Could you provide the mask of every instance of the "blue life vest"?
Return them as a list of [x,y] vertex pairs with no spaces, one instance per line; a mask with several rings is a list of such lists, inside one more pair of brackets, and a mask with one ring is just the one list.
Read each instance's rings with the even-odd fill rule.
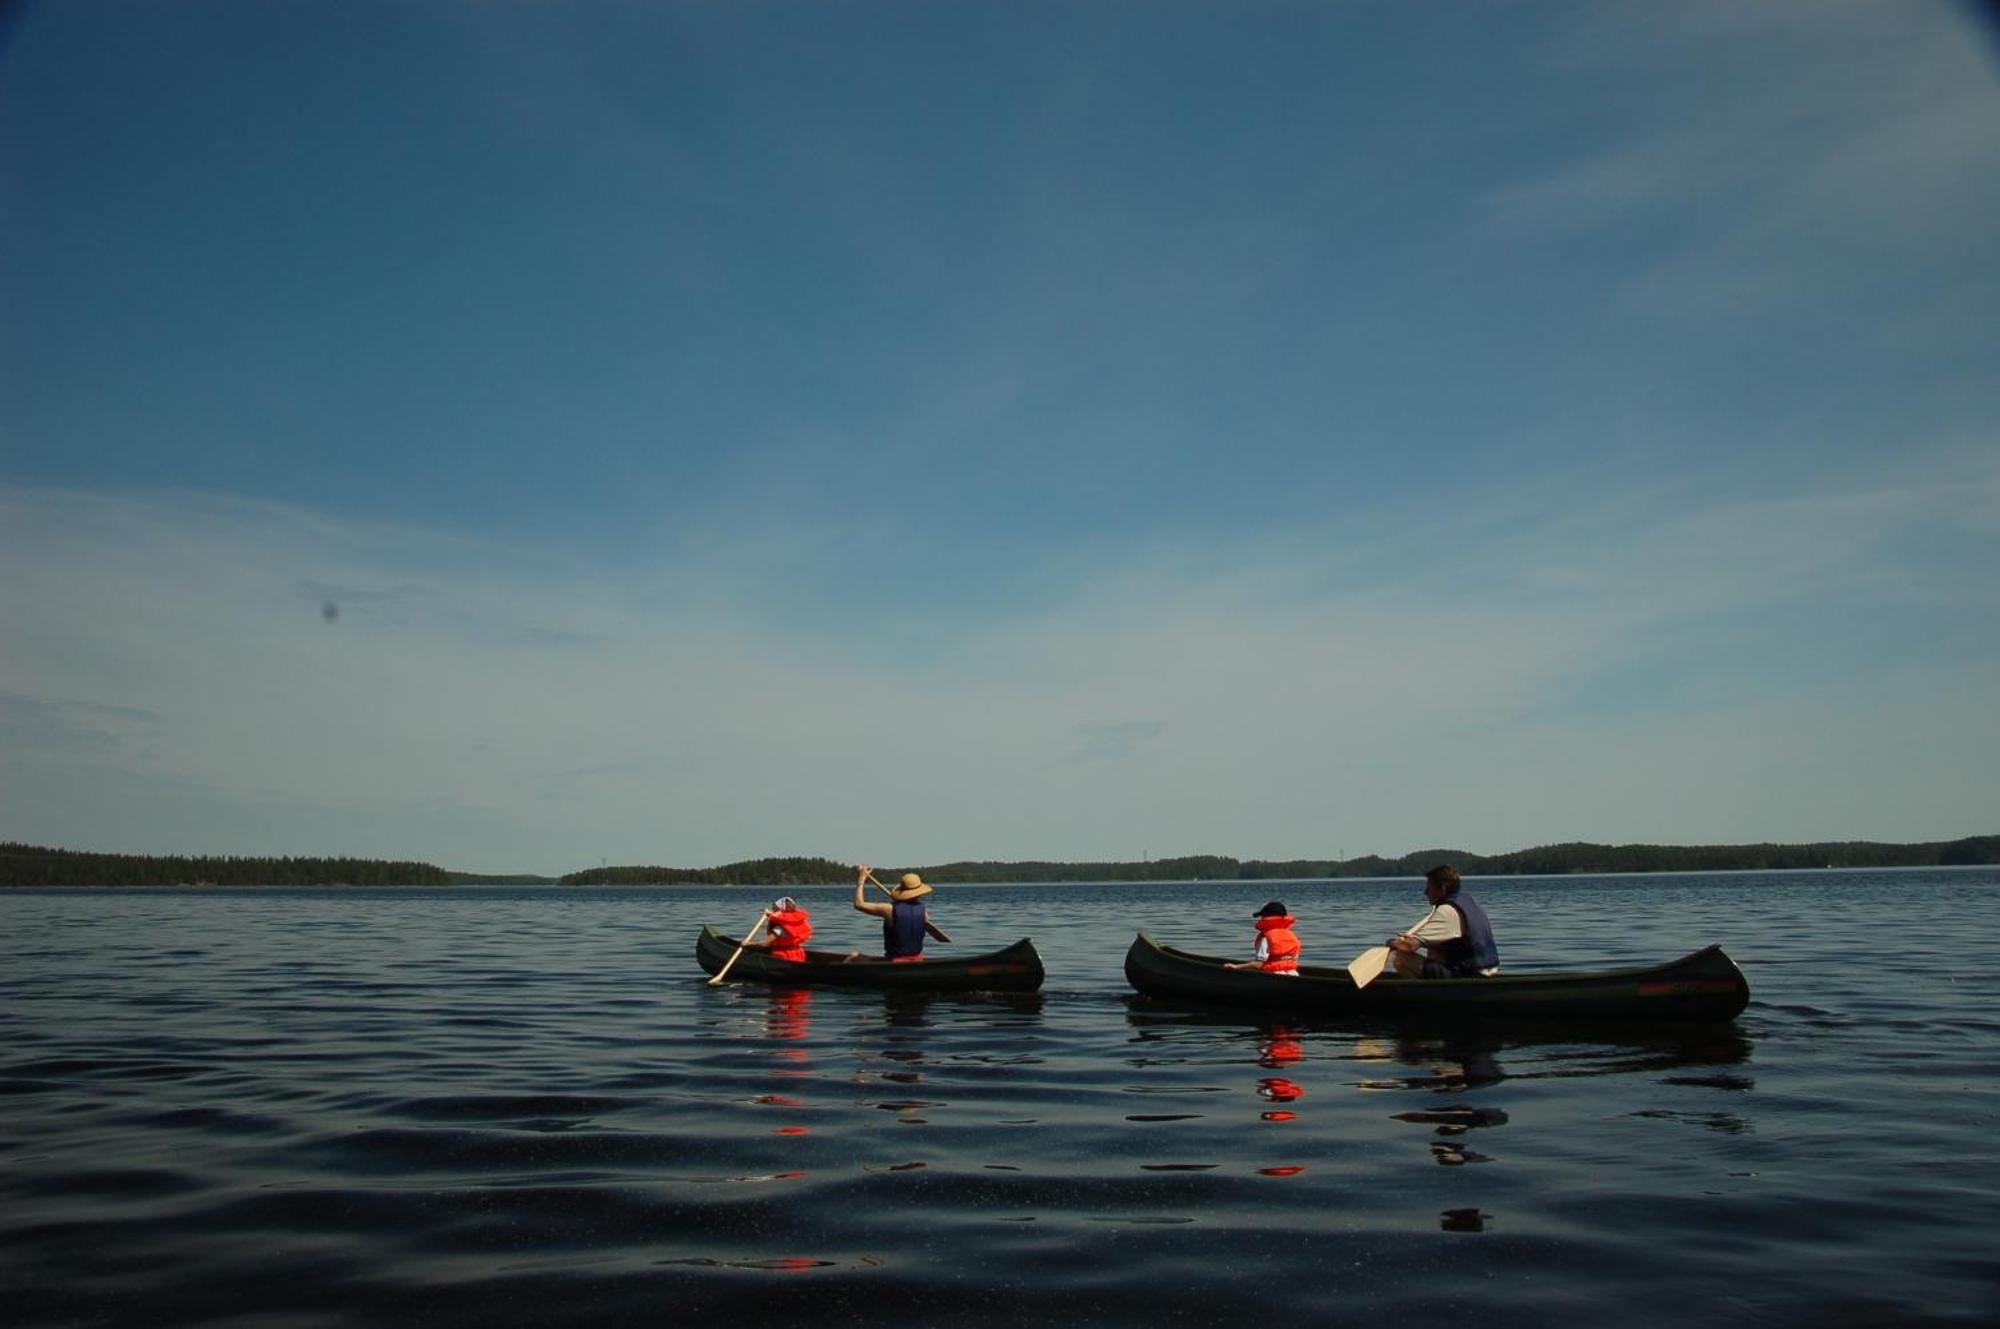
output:
[[1456,976],[1471,976],[1499,965],[1497,947],[1490,924],[1481,907],[1470,897],[1461,892],[1444,899],[1443,905],[1455,909],[1460,917],[1461,936],[1436,947],[1442,953],[1439,957]]
[[884,954],[892,959],[922,954],[925,932],[926,909],[920,901],[899,901],[891,904],[891,914],[883,920]]

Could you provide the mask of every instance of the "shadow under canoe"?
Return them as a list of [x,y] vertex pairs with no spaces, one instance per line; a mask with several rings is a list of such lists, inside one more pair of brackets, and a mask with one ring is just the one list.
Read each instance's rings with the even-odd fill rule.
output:
[[1557,1022],[1606,1021],[1679,1023],[1728,1021],[1745,1009],[1750,991],[1746,977],[1717,944],[1661,965],[1611,970],[1514,974],[1454,979],[1406,979],[1388,973],[1361,990],[1343,968],[1302,966],[1298,978],[1282,978],[1258,971],[1226,969],[1224,960],[1170,947],[1140,932],[1126,954],[1127,981],[1143,995],[1164,1001],[1244,1006],[1302,1016],[1388,1018],[1425,1017],[1455,1021]]
[[[846,960],[847,952],[807,949],[804,962],[778,960],[759,950],[746,950],[729,970],[726,981],[747,980],[786,986],[821,986],[913,991],[1033,991],[1039,989],[1045,977],[1044,965],[1030,938],[1024,938],[1002,950],[970,956],[940,956],[928,953],[922,962],[893,963],[875,956]],[[702,928],[695,954],[702,969],[713,977],[736,951],[738,941],[710,925]]]

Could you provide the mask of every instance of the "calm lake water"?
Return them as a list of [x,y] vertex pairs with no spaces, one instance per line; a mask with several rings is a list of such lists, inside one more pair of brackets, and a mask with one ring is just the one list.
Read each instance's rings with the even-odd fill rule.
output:
[[[0,895],[0,1320],[11,1326],[172,1325],[787,1323],[1221,1325],[1276,1315],[1339,1323],[1465,1315],[1481,1326],[1985,1323],[2000,1315],[1995,1132],[2000,1093],[1996,870],[1476,880],[1511,970],[1649,962],[1721,940],[1751,978],[1752,1004],[1736,1023],[1688,1037],[1421,1038],[1156,1009],[1129,994],[1121,959],[1136,927],[1195,950],[1247,955],[1253,908],[1277,894],[1297,912],[1309,962],[1341,962],[1422,912],[1417,882],[943,887],[933,903],[962,952],[1034,935],[1050,977],[1036,998],[934,998],[706,985],[691,954],[699,924],[746,928],[763,896],[746,889],[15,891]],[[879,934],[836,887],[798,891],[827,943],[868,948]]]

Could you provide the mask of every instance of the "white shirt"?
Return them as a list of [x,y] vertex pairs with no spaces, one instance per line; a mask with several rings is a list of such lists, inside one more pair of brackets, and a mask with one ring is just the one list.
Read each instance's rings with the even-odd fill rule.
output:
[[1427,946],[1456,939],[1463,935],[1462,920],[1457,909],[1440,905],[1408,930],[1408,934]]

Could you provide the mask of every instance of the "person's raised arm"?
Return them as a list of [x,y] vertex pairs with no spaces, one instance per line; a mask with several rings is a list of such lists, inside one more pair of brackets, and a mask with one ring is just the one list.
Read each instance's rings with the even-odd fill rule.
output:
[[877,916],[888,916],[891,912],[891,906],[867,899],[865,895],[865,888],[870,878],[872,868],[866,864],[860,864],[857,869],[857,880],[853,898],[853,907],[858,911]]

